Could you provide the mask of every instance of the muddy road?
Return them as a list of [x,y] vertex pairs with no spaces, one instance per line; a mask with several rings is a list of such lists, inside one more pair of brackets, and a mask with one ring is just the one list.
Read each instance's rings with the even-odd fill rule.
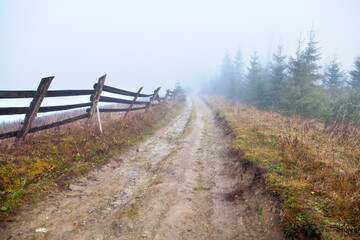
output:
[[82,178],[75,179],[66,191],[54,192],[32,210],[20,213],[13,222],[2,223],[0,233],[1,239],[92,239],[96,240],[107,239],[272,239],[283,239],[280,216],[276,200],[266,194],[259,171],[255,168],[241,163],[231,153],[231,135],[225,135],[224,130],[216,120],[208,106],[201,99],[194,99],[180,115],[165,127],[136,147],[119,156],[113,158],[110,163],[90,173]]

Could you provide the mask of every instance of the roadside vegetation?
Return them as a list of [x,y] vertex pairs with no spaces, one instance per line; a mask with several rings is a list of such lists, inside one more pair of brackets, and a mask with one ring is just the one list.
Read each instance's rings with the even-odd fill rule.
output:
[[102,125],[103,133],[100,132],[97,124],[90,128],[84,128],[86,122],[83,120],[52,129],[28,135],[22,148],[12,148],[13,138],[0,141],[0,220],[5,219],[15,213],[23,204],[40,201],[41,197],[56,187],[65,188],[72,177],[86,173],[90,170],[107,162],[111,157],[120,153],[136,143],[143,140],[179,112],[184,104],[178,101],[174,101],[152,107],[148,112],[131,112],[125,121],[122,113],[102,113]]
[[274,111],[286,115],[320,119],[329,124],[335,123],[335,132],[341,123],[348,127],[352,125],[360,125],[360,56],[356,56],[350,70],[344,70],[336,55],[323,66],[319,63],[321,59],[321,49],[316,39],[315,33],[311,30],[306,41],[300,38],[296,52],[292,57],[284,54],[282,45],[280,45],[272,57],[266,61],[261,60],[256,51],[250,56],[250,61],[246,72],[241,50],[237,51],[233,57],[227,52],[222,63],[219,75],[211,79],[208,83],[204,83],[203,90],[206,93],[216,94],[254,106],[260,109]]
[[222,97],[206,96],[205,99],[214,110],[218,118],[224,120],[231,129],[234,136],[232,148],[239,156],[240,160],[255,163],[263,172],[263,176],[269,191],[275,194],[282,202],[282,214],[284,221],[284,230],[286,236],[298,239],[300,234],[313,238],[330,239],[360,239],[360,129],[354,125],[337,123],[337,129],[329,128],[328,123],[313,119],[285,116],[246,105]]

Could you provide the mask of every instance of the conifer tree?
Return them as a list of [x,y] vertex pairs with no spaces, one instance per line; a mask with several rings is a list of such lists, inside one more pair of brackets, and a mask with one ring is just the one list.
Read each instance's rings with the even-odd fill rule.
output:
[[235,90],[238,99],[243,100],[245,100],[245,92],[244,73],[244,63],[240,48],[238,49],[234,57],[234,84],[233,84],[236,89],[236,92]]
[[236,90],[236,85],[233,73],[230,77],[229,84],[228,95],[226,96],[230,99],[231,99],[235,100],[237,95]]
[[323,78],[324,88],[325,86],[325,91],[329,94],[332,99],[334,99],[338,98],[343,90],[345,79],[344,73],[341,69],[341,65],[338,61],[335,55],[334,57],[329,65],[327,66],[326,67]]
[[248,72],[246,76],[247,82],[247,101],[251,104],[255,106],[260,108],[264,108],[266,104],[265,101],[264,97],[265,93],[265,85],[262,78],[262,70],[260,62],[256,52],[255,51],[251,57],[250,66],[248,69]]
[[282,104],[285,100],[287,89],[287,77],[286,72],[287,66],[285,61],[287,57],[282,54],[282,46],[279,46],[277,51],[273,56],[273,61],[270,65],[271,74],[270,78],[269,87],[269,95],[272,107],[278,110],[282,108]]
[[358,58],[355,58],[353,71],[352,69],[350,72],[351,78],[349,82],[350,90],[349,98],[348,102],[348,106],[347,110],[348,114],[347,120],[348,122],[352,121],[355,124],[360,124],[360,56],[356,57]]
[[351,88],[360,91],[360,57],[359,55],[356,59],[355,57],[354,65],[354,69],[351,71],[350,72],[351,78],[349,82],[348,82]]
[[310,32],[309,40],[305,49],[302,49],[302,43],[300,40],[298,47],[295,58],[290,57],[289,66],[289,81],[290,87],[289,92],[288,103],[291,109],[292,114],[293,113],[309,116],[316,114],[317,109],[316,109],[319,103],[316,91],[317,89],[317,83],[321,78],[321,74],[318,73],[321,67],[317,64],[320,58],[319,48],[317,46],[317,42],[314,40],[315,36],[314,32]]
[[220,85],[218,91],[222,94],[229,97],[230,96],[230,92],[229,91],[231,83],[233,76],[233,65],[230,53],[227,51],[224,57],[223,62],[221,66],[220,75]]
[[270,93],[269,88],[271,76],[271,72],[270,63],[269,61],[265,66],[266,67],[262,68],[261,77],[264,88],[263,102],[263,109],[268,109],[271,105]]

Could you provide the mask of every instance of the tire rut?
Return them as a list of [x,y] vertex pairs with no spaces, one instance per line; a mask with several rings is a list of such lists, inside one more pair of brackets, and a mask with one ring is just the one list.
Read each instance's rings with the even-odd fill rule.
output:
[[[128,151],[112,159],[110,163],[82,178],[77,179],[70,187],[72,191],[56,192],[32,210],[21,213],[14,222],[7,224],[4,239],[20,239],[46,237],[50,239],[217,239],[283,239],[280,213],[275,211],[277,202],[266,193],[257,169],[253,166],[247,166],[231,153],[232,138],[218,125],[212,112],[202,100],[195,98],[178,117],[139,146]],[[40,227],[46,228],[48,233],[34,233]],[[196,112],[196,117],[189,122],[191,111]]]

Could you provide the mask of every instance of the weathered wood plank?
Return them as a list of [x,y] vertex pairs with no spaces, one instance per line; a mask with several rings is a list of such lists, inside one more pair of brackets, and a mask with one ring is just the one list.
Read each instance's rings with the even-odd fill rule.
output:
[[[56,106],[52,106],[40,107],[38,111],[38,113],[43,113],[56,111],[60,111],[73,109],[91,106],[91,103],[82,103],[80,104],[64,105]],[[0,115],[5,115],[24,114],[28,112],[29,107],[11,107],[9,108],[0,108]]]
[[[74,96],[89,95],[94,93],[94,90],[50,90],[46,93],[45,97],[59,97]],[[0,91],[0,99],[20,98],[34,98],[36,91],[10,91],[2,90],[4,91]]]
[[0,134],[0,139],[4,139],[14,137],[17,135],[18,131],[12,131],[14,132],[9,132]]
[[166,94],[164,98],[163,102],[166,102],[168,99],[170,91],[170,89],[167,89],[166,92]]
[[87,118],[88,116],[88,114],[83,114],[81,115],[67,119],[56,122],[49,124],[32,128],[29,131],[29,133],[32,133],[44,130],[49,129],[56,127],[73,122],[83,119]]
[[140,87],[138,91],[130,105],[128,109],[123,118],[124,119],[126,119],[127,115],[128,115],[137,99],[140,94],[141,90],[142,92],[143,87]]
[[[105,85],[103,87],[103,91],[104,91],[121,95],[131,96],[135,97],[137,93],[125,90],[112,87]],[[141,94],[137,97],[150,97],[154,94]],[[94,86],[94,90],[97,86],[97,82]]]
[[150,100],[147,105],[146,110],[147,112],[150,107],[151,107],[153,100],[155,100],[157,95],[158,95],[159,90],[160,92],[161,87],[158,87],[154,92],[153,96],[150,98]]
[[[99,100],[101,102],[118,103],[126,104],[130,104],[133,102],[130,100],[128,100],[115,98],[103,96],[101,96]],[[141,105],[146,104],[149,102],[141,101],[135,101],[134,104]],[[93,98],[93,96],[91,96],[90,100],[94,99]]]
[[[73,122],[83,119],[87,118],[88,116],[88,114],[83,114],[78,116],[63,120],[49,124],[41,126],[30,128],[32,129],[29,129],[28,133],[32,133],[44,130],[49,129],[56,127]],[[17,135],[18,131],[14,131],[12,132],[4,133],[0,134],[0,139],[11,138],[9,137],[14,137]]]
[[[99,108],[100,112],[125,112],[129,109],[127,108],[120,108],[122,109],[112,108],[107,109],[105,108],[100,108],[100,110]],[[147,107],[145,106],[143,107],[134,107],[130,110],[132,111],[135,111],[144,109]],[[89,109],[86,110],[89,111]]]
[[53,76],[51,77],[43,78],[40,83],[38,87],[37,91],[31,103],[28,111],[25,116],[24,123],[17,135],[15,142],[15,146],[16,146],[20,145],[23,141],[31,126],[34,120],[42,102],[51,83],[54,77]]
[[87,122],[88,127],[92,125],[94,112],[95,112],[101,95],[103,87],[106,77],[106,75],[103,76],[98,79],[98,83],[95,89],[94,95],[92,101],[89,113],[88,114],[88,124]]

